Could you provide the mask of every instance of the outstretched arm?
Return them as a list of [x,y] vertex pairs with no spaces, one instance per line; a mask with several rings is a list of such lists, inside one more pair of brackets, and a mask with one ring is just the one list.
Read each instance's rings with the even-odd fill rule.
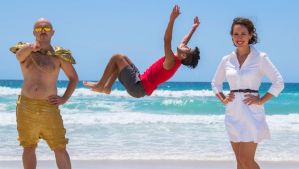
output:
[[34,42],[36,43],[32,43],[27,45],[20,49],[16,52],[16,56],[20,63],[23,63],[31,53],[31,52],[35,52],[40,50],[40,46],[38,42]]
[[194,22],[192,27],[190,31],[187,35],[185,35],[180,44],[180,47],[185,46],[187,45],[193,34],[196,30],[200,24],[200,22],[197,16],[194,18]]
[[169,22],[165,32],[164,39],[164,46],[165,58],[166,56],[164,63],[164,68],[169,69],[173,66],[175,62],[174,62],[175,60],[173,52],[171,48],[172,34],[173,30],[173,26],[176,18],[179,16],[180,12],[180,7],[177,5],[175,5],[171,13]]

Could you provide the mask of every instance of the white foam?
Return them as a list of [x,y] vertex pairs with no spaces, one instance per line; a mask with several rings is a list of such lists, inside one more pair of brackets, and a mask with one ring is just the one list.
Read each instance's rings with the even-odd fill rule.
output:
[[299,131],[299,113],[295,113],[297,114],[280,115],[276,115],[266,116],[267,120],[269,124],[270,129],[273,130],[284,130]]
[[177,105],[182,106],[186,105],[190,103],[192,103],[195,101],[192,99],[188,100],[178,99],[166,99],[162,101],[162,104],[165,105]]
[[5,111],[7,107],[7,104],[0,103],[0,111]]
[[[83,108],[88,110],[92,109],[94,110],[103,109],[109,112],[119,112],[120,110],[124,111],[125,110],[129,111],[132,107],[132,103],[131,103],[127,101],[109,101],[97,99],[96,99],[91,102],[87,103]],[[72,111],[73,113],[77,113],[81,111],[83,110],[72,110],[67,108],[62,108],[62,110],[68,112]],[[72,102],[69,103],[72,104]],[[79,106],[80,108],[80,105]]]
[[[83,112],[74,113],[66,112],[62,114],[64,122],[67,126],[68,135],[70,136],[69,152],[74,160],[135,160],[141,159],[148,160],[178,160],[234,160],[234,156],[226,137],[224,126],[224,115],[172,115],[150,114],[134,112],[110,113]],[[299,114],[279,115],[269,115],[267,118],[271,130],[275,138],[269,141],[264,142],[258,147],[257,156],[257,160],[276,161],[298,161],[299,157],[297,143],[298,139],[296,136],[299,131]],[[16,130],[15,133],[6,133],[14,140],[4,140],[5,144],[10,146],[0,150],[0,160],[12,160],[21,158],[21,148],[17,149]],[[43,160],[54,159],[54,156],[44,141],[40,143],[37,156]],[[15,125],[15,112],[0,112],[0,126],[7,124]],[[92,126],[95,130],[87,131],[85,128],[91,127],[84,125],[96,125],[101,124],[107,125],[104,128]],[[294,134],[286,140],[286,138],[283,133]],[[136,129],[134,124],[141,124],[140,130]],[[147,127],[150,122],[155,124]],[[127,129],[129,128],[133,130],[122,130],[122,128]],[[287,132],[280,132],[280,130],[287,130]],[[174,124],[184,124],[175,126]],[[122,124],[116,126],[113,124]]]
[[[219,123],[223,123],[224,115],[169,115],[153,114],[128,112],[114,113],[97,113],[91,112],[89,113],[68,115],[67,113],[63,114],[64,118],[66,124],[85,124],[89,125],[96,124],[133,124],[156,123],[171,123],[182,124],[195,123],[202,124]],[[288,129],[294,131],[299,131],[299,114],[291,114],[287,115],[277,115],[267,116],[267,120],[272,130],[276,130],[284,128],[284,129]]]
[[163,90],[156,90],[152,95],[152,96],[163,97],[173,97],[177,98],[186,97],[206,97],[215,96],[215,94],[210,90],[183,90],[179,91]]
[[224,117],[223,116],[213,115],[208,116],[190,115],[160,115],[156,114],[134,113],[128,113],[123,112],[125,113],[114,113],[96,114],[92,113],[88,114],[83,114],[85,115],[79,114],[68,116],[66,115],[64,118],[66,124],[72,124],[76,123],[83,124],[134,124],[157,123],[199,123],[197,124],[216,122],[222,122]]
[[[215,96],[212,90],[182,90],[178,91],[168,90],[156,90],[152,93],[151,97],[172,97],[176,98],[187,97],[208,97]],[[77,88],[73,95],[74,97],[79,96],[103,96],[122,97],[131,97],[126,91],[122,90],[118,90],[116,89],[112,91],[110,95],[103,94],[90,91],[89,89],[81,88],[78,89]],[[59,92],[61,93],[66,89],[60,89]],[[224,92],[227,93],[227,91]]]
[[0,87],[0,96],[16,95],[19,95],[21,91],[21,89],[20,88],[16,88],[4,87]]
[[[182,124],[195,123],[202,124],[219,123],[223,123],[224,115],[173,115],[153,114],[137,112],[106,113],[84,112],[84,113],[79,110],[75,110],[73,109],[69,112],[65,111],[67,110],[62,111],[62,115],[65,124],[83,124],[87,125],[102,124],[130,124],[163,123],[173,123]],[[273,130],[286,129],[294,131],[299,131],[299,115],[297,112],[296,114],[282,115],[268,115],[267,120],[272,131]],[[0,120],[0,125],[15,125],[15,112],[1,112]]]
[[[155,90],[151,96],[158,97],[172,97],[176,98],[183,97],[207,97],[214,96],[214,95],[213,91],[209,90],[182,90],[178,91],[166,90]],[[126,91],[122,90],[118,90],[116,89],[112,91],[110,95],[94,92],[86,88],[77,88],[73,94],[72,97],[94,97],[101,96],[120,97],[131,97]],[[20,88],[0,87],[0,96],[15,95],[19,95],[21,90]],[[58,88],[58,94],[61,95],[65,92],[66,88]]]
[[[183,90],[179,91],[163,90],[155,90],[151,96],[152,97],[173,97],[177,98],[182,97],[207,97],[214,96],[214,95],[213,91],[209,90]],[[116,89],[112,91],[110,95],[103,94],[90,91],[89,89],[83,88],[79,88],[78,90],[77,88],[73,95],[74,97],[85,96],[103,96],[122,97],[131,97],[126,91],[122,90],[118,90]],[[59,89],[59,93],[64,93],[62,92],[66,89]]]
[[[102,124],[135,124],[158,123],[191,123],[206,124],[218,122],[222,124],[224,117],[223,115],[165,115],[157,114],[135,113],[130,112],[114,113],[97,113],[91,112],[79,113],[75,114],[73,109],[71,113],[61,113],[64,120],[64,124],[83,124],[87,125]],[[13,112],[7,113],[1,112],[0,121],[0,125],[15,125],[15,113]]]
[[0,111],[0,126],[12,125],[16,125],[16,117],[15,112],[8,112],[10,113],[6,112]]

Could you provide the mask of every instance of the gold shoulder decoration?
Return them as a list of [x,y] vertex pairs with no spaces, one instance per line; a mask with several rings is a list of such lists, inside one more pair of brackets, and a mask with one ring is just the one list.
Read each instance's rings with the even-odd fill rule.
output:
[[70,50],[62,48],[63,47],[54,47],[54,56],[57,57],[62,60],[68,62],[72,64],[76,64],[76,62],[74,58],[73,58]]
[[29,45],[29,43],[22,42],[18,42],[15,46],[11,47],[9,50],[15,54],[17,51],[27,45]]

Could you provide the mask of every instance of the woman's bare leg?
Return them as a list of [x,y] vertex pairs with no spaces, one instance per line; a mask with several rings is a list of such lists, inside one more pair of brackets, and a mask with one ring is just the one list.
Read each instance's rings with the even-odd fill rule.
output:
[[237,163],[237,169],[243,169],[240,162],[239,157],[239,152],[240,142],[235,142],[237,143],[231,142],[231,145],[233,149],[236,159]]
[[255,158],[255,154],[257,146],[257,143],[251,142],[241,142],[239,148],[239,159],[241,164],[243,168],[244,169],[260,169],[259,165],[256,162],[254,158]]

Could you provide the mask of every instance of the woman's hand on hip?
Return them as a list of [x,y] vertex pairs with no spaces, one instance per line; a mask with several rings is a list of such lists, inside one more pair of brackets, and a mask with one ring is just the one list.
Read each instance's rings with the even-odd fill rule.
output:
[[233,92],[231,92],[222,100],[221,100],[224,105],[228,104],[228,103],[233,101],[235,97],[235,96]]
[[256,104],[257,105],[261,105],[262,103],[259,95],[256,96],[251,94],[246,94],[245,96],[245,100],[244,98],[243,102],[248,105]]

